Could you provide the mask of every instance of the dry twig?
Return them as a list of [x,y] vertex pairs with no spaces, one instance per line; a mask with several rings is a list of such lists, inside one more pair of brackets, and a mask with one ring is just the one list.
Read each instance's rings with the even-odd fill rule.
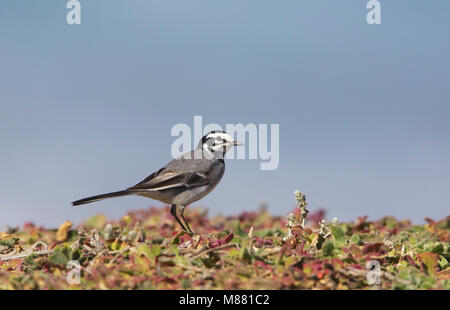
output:
[[238,245],[236,244],[225,244],[220,246],[212,248],[206,248],[202,249],[195,253],[193,255],[191,259],[195,259],[199,257],[204,254],[210,253],[211,252],[220,250],[232,247],[238,247]]

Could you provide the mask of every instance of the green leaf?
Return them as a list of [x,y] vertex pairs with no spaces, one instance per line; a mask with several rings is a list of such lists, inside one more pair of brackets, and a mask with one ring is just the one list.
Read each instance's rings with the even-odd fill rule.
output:
[[336,247],[341,247],[346,244],[346,240],[344,232],[339,226],[332,226],[331,233]]
[[148,245],[144,244],[137,248],[136,253],[139,255],[143,254],[149,258],[152,258],[152,253],[151,249]]
[[323,254],[324,256],[328,256],[332,255],[334,249],[334,245],[332,241],[331,240],[327,240],[323,245],[322,248]]
[[228,255],[233,258],[236,257],[238,257],[240,252],[235,248],[231,248],[233,249],[229,250]]
[[179,250],[178,246],[174,245],[173,246],[172,244],[171,249],[175,255],[176,258],[180,258],[179,251]]
[[242,246],[239,253],[239,259],[244,261],[246,262],[250,262],[252,261],[252,257],[250,253],[247,248],[247,244],[248,246],[250,243],[250,237],[249,239],[248,237],[244,239],[242,243]]
[[13,238],[9,238],[1,239],[0,241],[0,245],[6,246],[9,247],[14,247],[17,243],[18,245],[19,238],[15,237],[11,237]]
[[121,240],[117,239],[112,243],[111,243],[109,247],[110,247],[111,250],[115,251],[120,249],[123,242]]
[[240,237],[234,236],[231,242],[231,243],[240,244],[241,244],[242,240]]
[[355,234],[350,237],[349,242],[353,244],[360,245],[362,244],[361,236],[359,234]]
[[247,234],[242,228],[239,221],[235,220],[236,221],[233,221],[229,224],[232,226],[234,234],[239,236],[243,237],[247,236]]
[[425,227],[417,225],[416,225],[412,227],[411,230],[417,233],[420,233],[426,230]]
[[160,255],[161,251],[161,247],[159,245],[155,245],[150,248],[151,255],[150,253],[152,259]]
[[60,246],[55,248],[53,253],[49,258],[52,262],[58,265],[66,265],[68,261],[72,260],[72,250],[68,247],[64,247]]
[[424,250],[427,251],[433,252],[441,255],[444,254],[445,249],[444,247],[444,243],[439,242],[435,242],[433,243],[425,244],[424,246]]
[[422,277],[421,279],[420,288],[427,289],[431,289],[436,282],[436,280],[434,278],[430,277]]
[[182,278],[181,283],[183,289],[187,289],[191,288],[191,285],[192,283],[190,279],[183,279]]
[[441,256],[438,262],[438,264],[441,270],[445,270],[447,268],[448,264],[448,262],[446,258],[442,256]]

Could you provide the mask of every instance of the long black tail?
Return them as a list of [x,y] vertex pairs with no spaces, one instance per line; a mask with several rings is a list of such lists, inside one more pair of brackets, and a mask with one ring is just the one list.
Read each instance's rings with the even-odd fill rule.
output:
[[74,206],[86,204],[97,201],[102,200],[107,198],[111,198],[116,197],[129,195],[133,194],[133,193],[127,190],[121,190],[123,191],[119,191],[105,194],[93,196],[85,198],[72,202],[73,207]]

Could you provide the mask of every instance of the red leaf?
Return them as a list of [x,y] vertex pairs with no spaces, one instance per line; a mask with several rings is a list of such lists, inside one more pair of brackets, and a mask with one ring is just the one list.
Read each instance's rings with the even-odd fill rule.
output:
[[230,234],[222,238],[221,237],[221,242],[219,243],[224,244],[228,243],[233,239],[234,235],[235,234],[231,233]]
[[427,217],[426,219],[425,217],[425,221],[430,225],[433,226],[435,223],[436,222],[432,219]]
[[362,251],[364,255],[365,254],[374,252],[376,253],[380,252],[381,248],[383,245],[383,243],[370,243],[372,244],[367,244],[364,246]]
[[209,247],[212,248],[220,246],[220,240],[216,240],[212,241],[209,241]]

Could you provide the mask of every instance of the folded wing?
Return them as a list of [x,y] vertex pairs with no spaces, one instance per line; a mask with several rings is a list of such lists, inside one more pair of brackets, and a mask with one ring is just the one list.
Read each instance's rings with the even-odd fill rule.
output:
[[128,188],[129,191],[151,190],[154,191],[169,189],[180,187],[190,188],[210,184],[210,181],[207,176],[203,174],[198,172],[188,171],[178,171],[162,170],[163,169],[154,173],[141,182],[132,187]]

